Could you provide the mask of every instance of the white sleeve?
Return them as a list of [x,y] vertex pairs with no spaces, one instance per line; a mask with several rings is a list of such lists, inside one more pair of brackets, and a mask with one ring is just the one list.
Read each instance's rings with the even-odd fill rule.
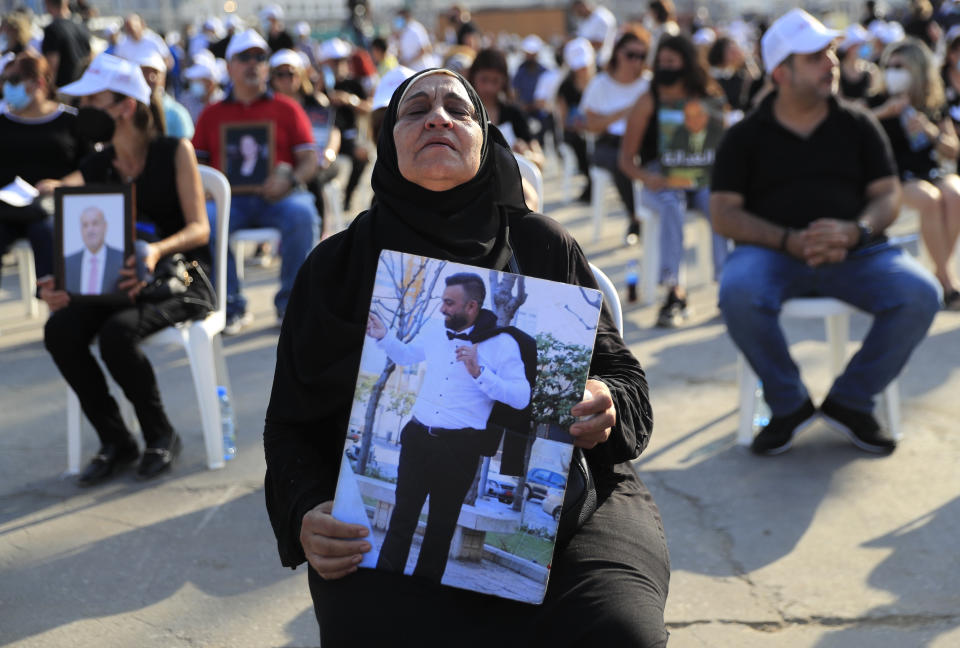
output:
[[422,343],[422,337],[423,331],[407,344],[398,339],[393,331],[388,330],[387,334],[380,340],[376,342],[377,346],[395,363],[402,366],[415,364],[425,360],[425,354]]
[[523,409],[530,403],[531,389],[526,377],[523,362],[517,342],[512,336],[503,333],[490,341],[495,342],[495,347],[490,350],[492,356],[489,360],[490,364],[483,364],[488,358],[477,358],[484,369],[476,379],[477,384],[484,393],[493,400],[504,403],[516,409]]
[[579,107],[582,112],[589,110],[599,114],[604,114],[603,87],[604,74],[600,74],[592,79],[588,84],[584,90]]

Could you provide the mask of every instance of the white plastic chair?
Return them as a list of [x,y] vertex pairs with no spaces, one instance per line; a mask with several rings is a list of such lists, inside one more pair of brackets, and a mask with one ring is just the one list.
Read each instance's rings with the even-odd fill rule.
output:
[[[642,206],[641,201],[642,183],[636,180],[633,187],[637,216],[643,224],[642,235],[642,258],[640,292],[640,301],[643,306],[655,302],[660,273],[660,213]],[[683,277],[681,282],[689,287],[708,284],[712,277],[712,231],[710,223],[701,212],[694,210],[686,210],[685,227],[690,226],[695,228],[696,234],[693,238],[693,244],[696,251],[692,277]],[[681,272],[687,274],[688,270],[685,264],[681,266]],[[690,241],[685,235],[684,242]]]
[[[846,362],[850,315],[858,310],[852,306],[834,298],[816,297],[791,299],[785,302],[781,311],[781,317],[802,318],[820,318],[824,319],[832,375],[837,377],[843,370]],[[747,446],[753,441],[753,420],[757,405],[757,388],[758,378],[742,354],[738,354],[739,393],[739,422],[737,444]],[[897,439],[902,438],[899,389],[896,378],[883,392],[880,405],[892,435]]]
[[564,203],[569,203],[573,200],[572,191],[573,178],[577,175],[578,165],[575,151],[571,145],[565,142],[560,142],[557,147],[562,163],[562,194]]
[[616,326],[618,331],[622,337],[623,331],[623,313],[618,291],[613,283],[603,271],[592,263],[590,263],[590,267],[606,302],[611,311]]
[[537,166],[532,162],[520,154],[514,153],[514,156],[517,161],[522,178],[528,182],[533,188],[537,196],[539,204],[533,211],[543,212],[544,207],[544,195],[542,174]]
[[12,250],[17,260],[20,285],[21,297],[25,310],[26,316],[31,319],[38,317],[39,313],[38,301],[35,296],[36,286],[35,258],[29,240],[21,239],[14,243]]
[[[210,469],[221,468],[225,465],[220,411],[217,390],[218,385],[226,387],[229,399],[233,402],[228,373],[224,357],[221,337],[226,321],[226,269],[228,230],[231,194],[228,181],[218,170],[200,165],[199,170],[204,191],[212,196],[216,205],[216,247],[213,260],[217,307],[202,320],[185,322],[162,330],[143,340],[144,345],[163,347],[174,345],[182,346],[189,360],[199,407],[207,457],[207,464]],[[79,473],[81,446],[79,401],[73,391],[67,387],[67,408],[68,474]]]
[[592,241],[595,243],[599,240],[606,214],[606,194],[608,187],[614,183],[613,175],[607,169],[600,167],[591,165],[588,172],[590,177],[591,185],[591,208],[593,227],[593,237]]

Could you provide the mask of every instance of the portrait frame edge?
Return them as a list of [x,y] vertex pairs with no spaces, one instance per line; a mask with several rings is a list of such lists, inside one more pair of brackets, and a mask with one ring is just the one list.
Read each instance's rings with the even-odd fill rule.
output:
[[276,164],[276,125],[274,121],[268,120],[245,120],[219,123],[219,155],[221,170],[227,178],[233,194],[258,194],[264,183],[251,184],[235,184],[230,173],[227,151],[227,133],[247,130],[255,128],[260,129],[265,129],[266,133],[267,159],[267,168],[264,182],[269,178]]

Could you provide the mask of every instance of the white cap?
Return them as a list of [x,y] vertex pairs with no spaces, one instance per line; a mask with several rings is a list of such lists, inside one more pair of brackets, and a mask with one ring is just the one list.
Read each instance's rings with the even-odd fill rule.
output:
[[80,79],[61,88],[59,92],[71,96],[86,96],[109,90],[133,98],[149,107],[151,92],[139,67],[132,62],[103,52],[93,60]]
[[302,36],[306,36],[311,33],[311,29],[309,23],[305,21],[299,21],[295,26],[295,31],[298,35]]
[[318,58],[322,61],[341,59],[345,58],[350,55],[352,49],[348,43],[338,38],[333,38],[323,42],[319,49],[319,54]]
[[532,55],[538,54],[541,50],[544,44],[541,38],[535,34],[531,34],[524,38],[521,44],[521,49],[524,53]]
[[820,51],[826,47],[843,33],[825,27],[821,22],[802,9],[792,9],[774,22],[765,33],[761,40],[763,61],[767,72],[771,72],[792,54],[808,54]]
[[164,40],[168,47],[172,47],[178,45],[182,42],[182,37],[180,31],[170,31],[166,36]]
[[270,49],[263,37],[255,30],[251,29],[247,30],[234,34],[231,38],[225,53],[225,57],[228,62],[236,54],[252,49],[260,49],[269,54]]
[[185,71],[185,76],[188,80],[203,79],[208,79],[217,83],[221,75],[214,60],[211,56],[210,59],[203,58],[197,61]]
[[0,56],[0,73],[2,73],[9,64],[17,57],[13,52],[9,52]]
[[392,96],[398,87],[408,78],[414,74],[414,71],[406,67],[399,65],[386,72],[380,80],[375,91],[372,102],[372,110],[386,107],[389,103]]
[[167,72],[167,66],[160,53],[155,50],[149,50],[151,51],[142,53],[134,62],[141,67],[145,67],[164,72]]
[[949,48],[949,46],[953,40],[960,36],[960,24],[956,24],[949,29],[946,33],[944,38],[944,42]]
[[231,28],[235,30],[241,30],[245,28],[246,24],[244,20],[235,14],[234,14],[227,17],[226,22],[226,27]]
[[282,7],[276,4],[271,4],[262,9],[259,13],[259,17],[263,22],[269,19],[282,20],[284,16],[284,13]]
[[281,65],[290,65],[299,70],[304,67],[304,62],[301,54],[290,49],[281,49],[271,56],[269,60],[270,68],[275,68]]
[[840,45],[840,49],[846,50],[854,46],[860,45],[867,42],[872,38],[870,33],[862,26],[857,22],[847,27],[844,33],[844,37]]
[[223,38],[225,34],[225,31],[223,23],[218,17],[211,17],[204,21],[202,28],[203,31],[211,31],[216,38]]
[[881,39],[885,45],[896,43],[905,39],[906,35],[905,31],[900,22],[892,21],[887,23],[886,39]]
[[705,27],[698,30],[693,34],[692,41],[694,45],[703,46],[713,44],[716,40],[716,34],[712,29]]
[[594,65],[595,55],[593,46],[585,37],[576,37],[565,44],[563,51],[563,60],[571,70],[577,70]]
[[108,23],[103,29],[103,36],[108,37],[117,34],[120,30],[120,26],[116,23]]

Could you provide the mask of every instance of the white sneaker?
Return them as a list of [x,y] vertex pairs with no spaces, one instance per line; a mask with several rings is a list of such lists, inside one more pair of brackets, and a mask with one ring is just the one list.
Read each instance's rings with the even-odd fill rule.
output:
[[223,334],[229,336],[236,335],[242,332],[244,328],[253,322],[253,315],[249,312],[245,312],[245,313],[228,317],[225,327],[224,326]]

